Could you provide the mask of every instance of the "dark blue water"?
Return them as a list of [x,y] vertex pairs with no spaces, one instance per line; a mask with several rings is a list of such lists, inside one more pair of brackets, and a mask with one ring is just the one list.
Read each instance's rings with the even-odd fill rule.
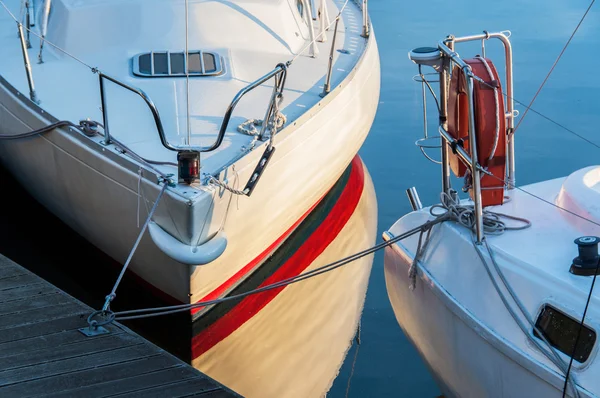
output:
[[[417,187],[424,205],[436,203],[440,185],[439,167],[426,161],[413,144],[422,135],[421,88],[411,78],[417,71],[406,55],[411,48],[435,44],[448,34],[463,35],[477,33],[485,29],[491,31],[511,29],[514,50],[515,97],[526,103],[531,99],[589,4],[585,1],[531,0],[491,2],[425,0],[417,2],[394,0],[370,0],[370,12],[380,50],[382,85],[379,109],[372,131],[360,152],[374,180],[379,206],[379,232],[383,231],[410,210],[404,191],[411,186]],[[0,201],[3,209],[24,209],[0,215],[0,252],[23,264],[33,267],[35,272],[58,286],[69,286],[69,292],[96,307],[102,304],[102,295],[90,294],[89,281],[94,281],[95,291],[106,292],[112,285],[117,271],[101,280],[95,271],[111,260],[92,248],[82,239],[63,227],[22,191],[4,171],[0,170],[0,181],[3,185]],[[362,341],[355,364],[349,392],[349,397],[436,397],[439,392],[423,363],[398,326],[388,300],[384,280],[382,254],[377,254],[375,260],[362,321]],[[592,9],[532,108],[595,142],[600,143],[600,111],[598,69],[600,62],[599,9]],[[564,176],[579,168],[600,163],[600,150],[531,112],[516,133],[517,159],[517,181],[518,185]],[[352,347],[330,393],[329,397],[345,397],[356,347]],[[488,55],[502,64],[499,44],[489,44]],[[479,52],[478,46],[456,48],[462,56],[471,56]],[[51,264],[69,267],[72,272],[58,277]],[[51,239],[60,228],[62,247]],[[525,108],[517,105],[522,115]]]
[[[425,160],[413,143],[422,136],[421,87],[411,79],[418,69],[406,57],[411,48],[434,45],[448,34],[467,35],[489,31],[511,30],[514,62],[514,98],[528,104],[589,5],[590,1],[531,1],[452,1],[426,0],[420,1],[370,0],[369,9],[380,51],[382,80],[380,104],[373,128],[360,153],[374,180],[379,206],[379,232],[383,231],[410,209],[404,190],[416,186],[425,206],[438,201],[440,178],[439,166]],[[349,397],[436,397],[439,392],[423,363],[398,326],[388,300],[384,280],[382,254],[377,254],[375,260],[362,321],[362,338],[349,391]],[[594,6],[561,59],[532,108],[600,145],[600,112],[598,68],[600,64],[599,44],[600,8]],[[600,163],[600,150],[530,111],[516,133],[517,181],[519,185],[564,176],[579,168]],[[345,396],[356,347],[353,347],[329,395],[334,398]],[[489,42],[486,53],[499,66],[504,65],[501,43]],[[468,57],[481,52],[479,43],[456,48],[461,56]],[[525,108],[517,104],[516,108],[523,115]],[[432,116],[430,128],[436,124]]]

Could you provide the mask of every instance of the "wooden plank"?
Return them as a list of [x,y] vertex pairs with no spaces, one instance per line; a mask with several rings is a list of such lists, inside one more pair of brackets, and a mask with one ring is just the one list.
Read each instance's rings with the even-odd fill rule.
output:
[[59,290],[48,284],[41,282],[28,285],[5,290],[0,289],[0,303],[2,303],[17,300],[26,299],[35,296],[59,292]]
[[101,397],[112,396],[174,396],[234,397],[238,395],[121,325],[115,323],[104,326],[112,333],[90,337],[85,336],[77,329],[87,327],[87,318],[93,310],[29,272],[0,255],[0,397],[37,395]]
[[71,298],[57,292],[52,294],[37,296],[1,303],[0,304],[0,317],[11,314],[22,313],[36,309],[60,305],[73,302]]
[[0,290],[6,290],[29,285],[36,283],[39,283],[39,278],[31,273],[25,273],[20,275],[14,276],[0,280]]
[[[12,384],[35,380],[68,373],[84,370],[97,367],[159,355],[160,351],[140,341],[138,345],[115,349],[88,355],[52,362],[50,366],[44,363],[5,371],[0,371],[0,386],[6,386]],[[2,396],[3,389],[0,387],[0,396]],[[175,363],[172,359],[170,363]]]
[[2,265],[0,265],[0,280],[8,278],[11,278],[15,276],[23,275],[28,273],[27,271],[21,268],[15,267],[8,267],[6,268]]
[[[129,360],[125,359],[120,355],[118,359],[110,361],[110,356],[105,356],[98,362],[99,356],[89,358],[86,363],[87,368],[80,371],[74,371],[71,365],[71,372],[56,373],[49,377],[41,377],[31,378],[36,374],[30,371],[30,377],[14,384],[0,387],[0,396],[13,396],[18,397],[28,395],[45,394],[49,392],[66,391],[86,386],[90,386],[117,379],[122,379],[155,370],[176,366],[178,362],[163,355],[157,354],[139,359],[133,359],[137,353],[133,355],[129,355]],[[137,348],[148,347],[144,343]],[[106,364],[115,366],[102,366]]]
[[166,384],[156,387],[123,394],[115,395],[112,397],[121,397],[126,396],[129,398],[163,398],[167,396],[173,398],[200,395],[198,394],[219,390],[220,388],[206,378],[195,378],[197,379],[187,380],[170,384]]
[[87,356],[106,351],[110,351],[119,348],[123,348],[135,345],[140,343],[139,337],[127,334],[118,334],[114,335],[105,335],[98,339],[94,339],[84,340],[77,343],[28,352],[8,357],[3,360],[2,370],[8,370],[26,366],[41,364],[83,356]]
[[11,260],[3,256],[0,256],[0,279],[2,279],[17,275],[26,274],[30,273],[27,270],[15,263]]
[[[5,358],[7,357],[50,348],[77,343],[84,340],[90,341],[104,338],[108,335],[102,335],[91,337],[86,336],[77,329],[61,331],[55,333],[7,342],[0,344],[0,358]],[[117,335],[125,332],[123,330],[113,325],[104,326],[111,332],[111,335]],[[98,344],[102,344],[100,341]]]
[[59,332],[69,330],[80,328],[87,326],[87,322],[86,320],[90,312],[85,307],[81,307],[72,314],[65,314],[43,323],[43,327],[39,327],[31,324],[26,324],[19,326],[10,326],[4,329],[0,329],[0,343],[15,341]]
[[[30,327],[38,327],[34,325],[41,323],[67,315],[79,313],[86,308],[83,305],[76,302],[69,302],[64,304],[21,312],[19,313],[0,316],[0,330],[14,327],[30,325]],[[87,325],[87,323],[84,319],[83,326]],[[90,310],[86,310],[89,316]]]
[[[166,369],[157,366],[158,371],[150,368],[152,358],[147,360],[144,370],[151,371],[134,376],[130,372],[126,374],[119,370],[115,369],[109,370],[119,372],[120,378],[116,380],[110,380],[102,383],[90,385],[75,389],[65,390],[46,396],[46,398],[71,397],[80,397],[93,398],[134,392],[144,388],[149,388],[170,383],[174,380],[184,381],[193,378],[198,377],[198,372],[188,366],[182,364]],[[127,363],[125,371],[129,371],[132,369],[142,371],[141,367],[132,368],[131,363]],[[123,364],[114,366],[125,366]]]

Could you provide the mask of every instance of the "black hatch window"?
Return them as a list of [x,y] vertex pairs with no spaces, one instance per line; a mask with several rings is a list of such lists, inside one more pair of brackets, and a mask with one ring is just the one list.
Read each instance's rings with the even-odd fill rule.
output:
[[[545,304],[536,322],[536,326],[548,341],[551,345],[566,355],[570,357],[578,335],[580,326],[580,321],[576,320],[557,309],[552,306]],[[596,340],[596,332],[587,326],[583,324],[579,341],[576,349],[574,353],[574,360],[581,363],[585,362],[589,358]],[[534,330],[534,335],[539,338],[539,334]]]
[[136,55],[133,59],[133,71],[134,75],[144,77],[179,77],[186,76],[185,66],[187,65],[190,76],[215,76],[224,73],[222,60],[220,56],[213,52],[194,50],[187,53],[183,52],[155,51]]

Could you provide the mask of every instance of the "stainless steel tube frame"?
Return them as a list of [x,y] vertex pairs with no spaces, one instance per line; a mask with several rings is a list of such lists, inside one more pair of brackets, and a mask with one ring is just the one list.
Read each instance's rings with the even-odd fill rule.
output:
[[[449,66],[449,61],[444,57],[442,68],[440,72],[440,129],[447,130],[447,101],[448,79],[449,74],[447,70]],[[442,191],[445,193],[449,193],[451,186],[449,158],[449,147],[447,143],[442,143],[441,148],[442,172]]]
[[[456,145],[456,155],[467,164],[472,164],[472,159],[470,154],[460,145]],[[438,130],[442,138],[449,144],[456,144],[457,142],[443,126],[440,126]],[[478,164],[478,168],[480,167]],[[445,146],[448,147],[448,145]]]
[[225,113],[216,141],[212,145],[206,146],[180,145],[174,145],[168,142],[158,110],[151,98],[142,90],[131,86],[101,72],[99,72],[100,89],[103,117],[105,136],[104,143],[110,144],[110,137],[107,104],[104,87],[104,81],[105,79],[127,90],[136,94],[142,98],[152,113],[155,123],[162,145],[168,149],[175,151],[192,152],[208,152],[214,150],[220,146],[222,142],[234,109],[242,98],[249,92],[275,76],[279,76],[284,83],[287,71],[287,67],[283,64],[279,64],[277,67],[262,77],[253,82],[238,92],[228,107]]
[[456,43],[480,40],[486,40],[494,38],[500,40],[504,46],[505,54],[506,84],[506,97],[507,129],[508,133],[507,138],[507,183],[508,189],[514,189],[516,181],[515,151],[513,130],[515,126],[514,119],[513,71],[512,54],[512,47],[509,38],[510,32],[506,32],[486,33],[475,35],[452,38],[452,42]]
[[[469,143],[471,160],[470,165],[473,188],[473,196],[475,215],[475,225],[477,241],[480,244],[483,238],[483,218],[481,198],[480,175],[477,152],[477,146],[474,115],[474,99],[473,88],[474,82],[473,75],[470,68],[456,53],[446,46],[445,42],[440,42],[438,47],[446,57],[459,66],[466,79],[467,85],[467,96],[469,112]],[[445,140],[448,137],[442,136]]]

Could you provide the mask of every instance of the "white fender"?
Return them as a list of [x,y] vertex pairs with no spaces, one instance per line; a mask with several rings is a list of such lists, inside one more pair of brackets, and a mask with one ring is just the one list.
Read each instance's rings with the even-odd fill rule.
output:
[[148,226],[151,238],[158,248],[159,248],[167,255],[178,262],[189,265],[203,265],[212,262],[217,258],[225,251],[227,244],[226,234],[222,231],[217,232],[211,239],[198,246],[191,246],[183,243],[175,238],[164,230],[154,222],[150,222]]

